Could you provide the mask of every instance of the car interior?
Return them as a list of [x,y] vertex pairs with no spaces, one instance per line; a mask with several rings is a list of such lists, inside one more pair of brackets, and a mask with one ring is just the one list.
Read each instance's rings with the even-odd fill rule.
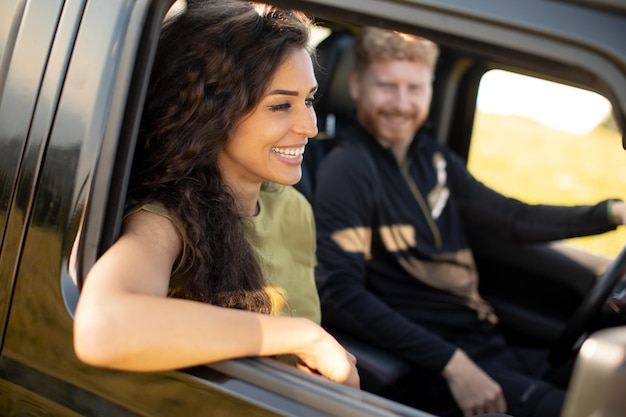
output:
[[[617,270],[608,267],[623,264],[623,254],[610,265],[606,258],[554,244],[518,245],[483,236],[472,236],[481,280],[481,292],[495,308],[501,320],[502,327],[509,341],[517,346],[551,348],[551,359],[556,363],[562,363],[576,354],[582,342],[593,330],[615,318],[600,317],[602,305],[623,275]],[[315,172],[324,156],[333,148],[336,134],[354,110],[348,89],[348,79],[354,60],[351,49],[355,28],[337,28],[317,46],[319,96],[316,109],[320,134],[307,145],[303,167],[303,178],[296,186],[311,202],[314,197]],[[373,393],[407,404],[420,405],[411,386],[412,369],[408,363],[376,347],[363,342],[344,332],[331,328],[327,328],[338,340],[357,356],[362,388]],[[443,47],[434,88],[431,120],[425,124],[424,129],[434,129],[439,99],[445,93],[437,87],[446,82],[447,66],[462,59],[458,51]],[[600,290],[599,285],[594,285],[601,275],[606,283],[592,303],[586,294]],[[464,156],[463,147],[456,146],[455,150]],[[426,410],[435,413],[439,410]]]
[[[551,348],[554,361],[563,361],[576,354],[585,337],[601,325],[615,318],[603,310],[604,302],[621,279],[622,266],[626,264],[626,255],[623,251],[612,263],[604,258],[552,244],[518,245],[496,241],[482,236],[472,236],[481,279],[481,293],[492,303],[501,319],[503,329],[511,342],[518,345]],[[332,33],[317,45],[318,63],[316,73],[319,84],[319,98],[316,109],[320,134],[307,145],[303,167],[303,179],[295,186],[309,199],[314,199],[315,171],[323,157],[333,148],[335,136],[353,110],[347,81],[353,60],[351,49],[355,26],[324,21]],[[435,84],[430,119],[425,126],[463,157],[468,155],[470,126],[473,122],[477,84],[476,79],[493,63],[472,52],[442,45]],[[329,328],[339,341],[357,356],[362,388],[367,391],[409,405],[415,403],[414,392],[411,388],[411,374],[414,370],[405,361],[342,332]],[[119,231],[123,201],[110,196],[122,196],[125,192],[124,177],[109,194],[109,202],[100,213],[104,226],[98,226],[99,218],[91,216],[84,229],[100,228],[104,234],[98,237],[98,244],[89,246],[83,241],[79,246],[83,253],[77,260],[78,286],[86,269],[113,240]],[[129,140],[127,149],[122,149],[118,171],[128,174],[133,142]],[[472,67],[459,76],[458,67],[467,67],[469,61]],[[598,291],[596,282],[600,276],[605,284]],[[450,120],[456,121],[454,126],[445,125]],[[141,101],[141,93],[132,100]]]
[[626,400],[623,394],[623,389],[626,376],[626,339],[624,333],[615,328],[606,328],[595,333],[582,345],[576,364],[562,414],[562,417],[586,417],[590,416],[605,417],[622,416],[626,411]]

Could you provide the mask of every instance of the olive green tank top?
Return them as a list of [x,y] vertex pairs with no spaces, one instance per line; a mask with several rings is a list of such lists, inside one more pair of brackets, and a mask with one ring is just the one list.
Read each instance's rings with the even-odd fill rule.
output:
[[[256,216],[244,218],[246,236],[252,247],[262,270],[266,281],[266,290],[272,302],[272,315],[278,315],[308,318],[319,324],[321,319],[320,304],[314,278],[314,269],[316,264],[315,249],[315,225],[311,207],[307,200],[293,187],[271,184],[260,192],[258,200],[260,210]],[[188,249],[184,244],[182,256],[174,267],[170,280],[170,287],[176,287],[186,276],[180,271],[187,257]],[[171,219],[169,211],[160,202],[153,202],[131,211],[127,215],[142,209]]]

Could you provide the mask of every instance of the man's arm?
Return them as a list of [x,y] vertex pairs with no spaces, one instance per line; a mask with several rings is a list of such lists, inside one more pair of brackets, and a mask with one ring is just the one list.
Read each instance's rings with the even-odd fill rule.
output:
[[449,170],[450,185],[464,220],[470,229],[500,237],[511,241],[528,243],[552,241],[575,237],[592,235],[607,232],[626,222],[626,206],[619,200],[605,200],[593,205],[566,206],[562,205],[528,204],[501,194],[483,184],[472,176],[458,156],[449,151],[447,155]]

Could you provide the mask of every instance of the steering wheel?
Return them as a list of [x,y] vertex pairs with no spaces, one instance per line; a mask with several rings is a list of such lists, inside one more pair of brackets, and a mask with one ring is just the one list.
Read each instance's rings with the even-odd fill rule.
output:
[[551,350],[549,359],[553,365],[559,365],[563,363],[575,353],[582,344],[586,335],[586,331],[593,318],[599,313],[604,303],[608,298],[614,288],[626,273],[626,245],[618,255],[609,265],[606,271],[602,274],[583,299],[581,303],[568,322],[555,343]]

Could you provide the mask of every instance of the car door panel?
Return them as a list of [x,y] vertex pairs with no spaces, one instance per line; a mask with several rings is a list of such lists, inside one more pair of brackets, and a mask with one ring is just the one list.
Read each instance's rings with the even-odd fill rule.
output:
[[19,256],[27,208],[35,179],[23,165],[29,162],[37,165],[37,158],[29,160],[31,148],[37,155],[42,144],[41,139],[30,135],[33,121],[33,116],[39,97],[41,85],[47,66],[50,49],[55,35],[62,4],[60,0],[33,0],[26,2],[14,2],[2,5],[8,13],[11,9],[13,14],[3,18],[10,21],[10,31],[4,33],[0,83],[0,144],[2,146],[0,172],[0,281],[0,345],[2,345],[4,318],[8,312],[16,263]]
[[[132,153],[118,149],[132,147],[132,143],[120,143],[133,135],[140,108],[127,108],[133,100],[140,101],[141,92],[133,92],[133,77],[139,74],[145,77],[148,70],[137,65],[148,65],[148,59],[136,64],[139,48],[154,48],[157,37],[152,26],[147,34],[142,32],[150,19],[160,18],[167,1],[92,0],[88,2],[66,0],[33,120],[19,183],[20,217],[10,217],[20,248],[12,254],[3,249],[2,256],[11,259],[11,275],[16,278],[0,364],[0,415],[38,414],[38,406],[49,415],[171,416],[176,415],[239,415],[262,416],[288,415],[309,416],[340,415],[357,409],[360,415],[404,415],[422,416],[426,414],[330,382],[320,377],[307,377],[292,368],[262,360],[231,361],[190,370],[146,373],[126,372],[90,367],[77,360],[72,345],[72,313],[78,294],[78,286],[70,272],[69,258],[80,228],[88,236],[82,248],[86,254],[95,254],[101,233],[112,234],[102,229],[111,189],[119,186],[116,181],[123,181]],[[114,192],[123,196],[123,186]]]

